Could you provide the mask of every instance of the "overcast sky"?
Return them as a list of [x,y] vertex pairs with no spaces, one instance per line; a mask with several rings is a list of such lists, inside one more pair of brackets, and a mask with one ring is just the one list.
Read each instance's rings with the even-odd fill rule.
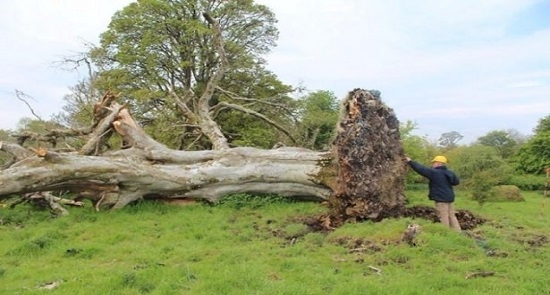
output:
[[[457,131],[465,137],[460,143],[468,143],[492,130],[515,129],[525,135],[531,134],[539,119],[550,114],[550,0],[417,0],[257,0],[271,8],[277,16],[280,35],[278,45],[268,57],[268,68],[287,84],[305,86],[310,90],[329,90],[342,97],[355,88],[379,89],[385,103],[394,109],[400,121],[412,120],[418,123],[417,134],[426,135],[435,142],[443,132]],[[0,35],[3,41],[0,47],[0,129],[14,129],[20,118],[32,115],[26,105],[15,97],[16,88],[33,97],[27,101],[45,119],[61,110],[62,98],[84,73],[63,71],[53,66],[56,61],[83,50],[83,42],[97,43],[99,34],[105,31],[112,15],[132,1],[126,0],[104,0],[84,1],[62,0],[17,0],[0,3]]]

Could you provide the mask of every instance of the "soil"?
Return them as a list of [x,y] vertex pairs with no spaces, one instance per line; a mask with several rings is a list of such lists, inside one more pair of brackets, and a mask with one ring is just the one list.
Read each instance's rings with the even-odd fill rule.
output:
[[[330,218],[326,215],[320,215],[322,216],[307,217],[303,218],[302,222],[307,225],[311,231],[320,232],[329,232],[342,225],[343,222],[338,223],[330,222],[329,221],[335,221],[335,218]],[[435,223],[440,222],[435,210],[433,207],[425,206],[414,206],[405,209],[399,216],[393,216],[396,217],[406,217],[416,219],[423,219],[431,221]],[[467,210],[457,210],[456,216],[461,226],[462,230],[471,230],[488,221],[486,219],[475,215]]]
[[[435,210],[433,207],[423,206],[414,206],[406,209],[403,216],[413,218],[420,218],[432,221],[435,223],[440,221]],[[467,210],[457,210],[456,215],[460,225],[463,230],[469,230],[473,229],[487,221],[486,219],[475,215]]]

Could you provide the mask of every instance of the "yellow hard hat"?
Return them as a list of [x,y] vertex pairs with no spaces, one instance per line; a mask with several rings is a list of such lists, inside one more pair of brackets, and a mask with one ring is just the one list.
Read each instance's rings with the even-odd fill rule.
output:
[[434,162],[438,162],[446,164],[447,162],[447,158],[443,156],[437,156],[431,161]]

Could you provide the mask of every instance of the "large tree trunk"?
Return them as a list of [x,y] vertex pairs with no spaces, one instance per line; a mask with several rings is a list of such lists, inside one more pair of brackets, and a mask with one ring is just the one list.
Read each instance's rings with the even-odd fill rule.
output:
[[228,150],[198,151],[148,150],[132,148],[101,156],[87,156],[46,151],[39,155],[28,158],[3,171],[0,177],[0,195],[18,194],[39,191],[71,190],[98,202],[100,198],[103,206],[109,205],[118,208],[142,198],[201,198],[214,201],[227,194],[243,192],[265,194],[274,193],[286,196],[325,199],[329,197],[331,191],[317,177],[324,168],[318,164],[326,160],[325,154],[294,148],[282,148],[274,150],[265,150],[250,148],[236,148]]
[[[230,193],[277,194],[290,197],[323,200],[329,200],[333,208],[332,221],[352,219],[378,219],[395,215],[405,207],[403,197],[405,166],[403,162],[403,153],[399,139],[398,122],[392,110],[382,103],[376,92],[356,89],[343,102],[337,137],[331,151],[319,152],[301,148],[289,147],[268,150],[246,147],[199,151],[180,151],[170,149],[146,135],[124,107],[105,97],[102,101],[110,103],[99,108],[110,112],[97,113],[96,132],[92,132],[87,143],[80,152],[66,153],[43,149],[29,151],[15,144],[1,144],[0,149],[16,156],[16,162],[0,173],[0,197],[44,191],[70,191],[93,201],[97,208],[120,208],[138,199],[183,198],[203,199],[214,201]],[[108,128],[119,134],[128,148],[104,153],[94,156],[89,155],[93,150],[98,151]]]

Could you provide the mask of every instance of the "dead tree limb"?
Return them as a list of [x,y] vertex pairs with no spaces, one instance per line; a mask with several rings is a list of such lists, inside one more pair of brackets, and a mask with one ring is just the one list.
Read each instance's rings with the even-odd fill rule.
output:
[[34,109],[32,107],[27,100],[30,99],[35,99],[21,91],[16,89],[15,91],[16,95],[17,98],[21,101],[25,103],[33,115],[34,116],[40,121],[43,121],[41,117],[35,113]]
[[80,150],[80,154],[87,155],[98,154],[103,146],[112,134],[112,124],[124,107],[123,105],[114,104],[114,102],[118,96],[108,92],[102,97],[100,102],[94,106],[94,122],[93,124],[94,130],[87,142]]
[[[81,129],[57,129],[51,130],[43,134],[34,132],[26,131],[11,135],[11,137],[14,137],[19,145],[24,145],[28,140],[47,143],[53,147],[57,147],[60,140],[65,139],[69,137],[78,137],[87,135],[92,133],[92,128],[83,128]],[[71,149],[71,147],[67,147]]]
[[268,118],[262,114],[252,110],[244,107],[240,105],[227,103],[228,102],[219,102],[216,107],[225,107],[239,111],[250,115],[258,118],[262,120],[282,132],[295,143],[297,143],[295,139],[286,128],[278,124],[272,120]]
[[0,141],[0,150],[1,150],[10,154],[14,156],[15,161],[20,161],[32,155],[32,152],[22,147],[21,145],[5,142]]

